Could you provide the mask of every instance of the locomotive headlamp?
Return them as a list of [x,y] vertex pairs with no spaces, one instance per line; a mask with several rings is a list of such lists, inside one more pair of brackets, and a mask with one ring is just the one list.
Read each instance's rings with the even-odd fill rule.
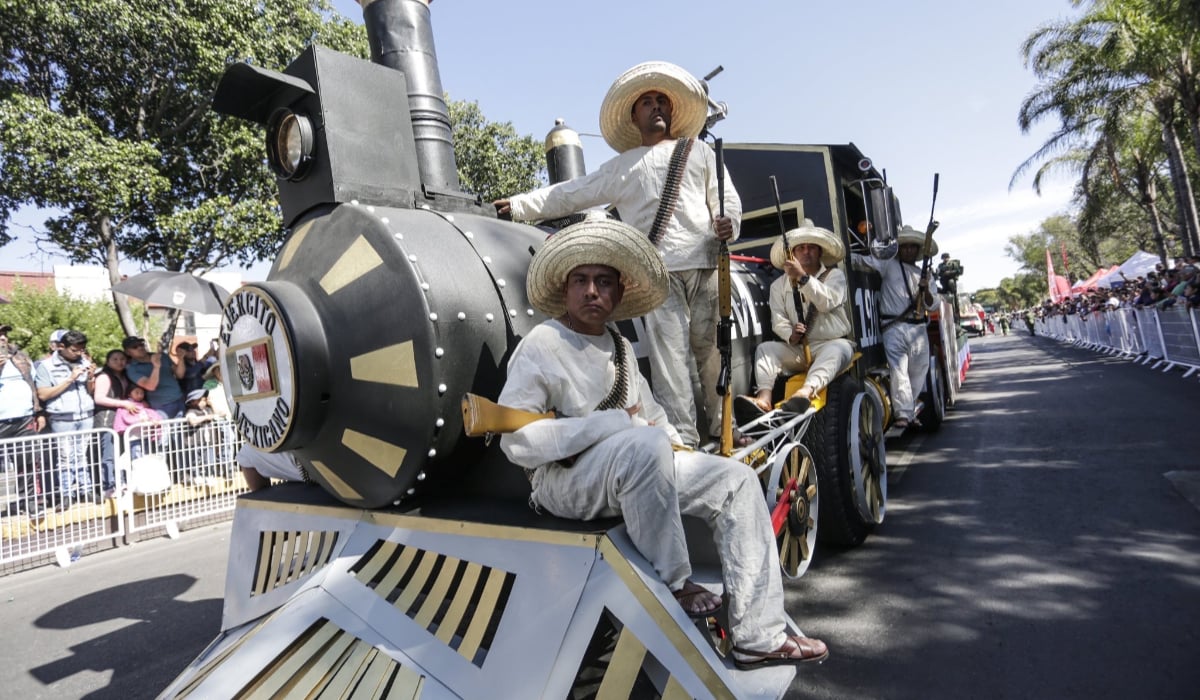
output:
[[292,181],[300,180],[305,176],[313,159],[314,141],[314,132],[312,123],[308,116],[294,112],[286,107],[274,112],[267,125],[267,138],[268,158],[270,166],[279,177]]

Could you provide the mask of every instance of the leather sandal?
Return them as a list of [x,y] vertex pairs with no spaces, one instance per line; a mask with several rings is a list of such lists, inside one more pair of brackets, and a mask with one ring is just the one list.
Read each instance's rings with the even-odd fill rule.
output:
[[757,399],[754,397],[738,395],[733,401],[734,417],[739,426],[747,424],[760,417],[766,413],[769,409],[764,409]]
[[797,414],[801,414],[807,411],[811,405],[811,401],[807,398],[802,396],[793,396],[784,402],[781,407],[783,411]]
[[790,663],[823,662],[829,655],[828,647],[823,641],[798,635],[789,635],[781,646],[774,651],[764,652],[749,650],[734,646],[732,650],[735,664],[739,669],[747,669],[762,666]]
[[[675,599],[679,602],[682,609],[689,618],[706,618],[719,612],[722,607],[721,598],[714,593],[690,580],[686,580],[681,590],[671,592]],[[693,609],[693,604],[698,602],[708,604],[700,609]]]

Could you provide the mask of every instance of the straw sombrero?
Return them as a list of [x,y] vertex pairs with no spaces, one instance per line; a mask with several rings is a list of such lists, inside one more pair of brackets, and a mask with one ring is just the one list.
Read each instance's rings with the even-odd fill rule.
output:
[[565,284],[570,271],[582,265],[606,265],[619,271],[624,288],[622,299],[614,309],[610,320],[617,321],[641,316],[663,303],[668,295],[669,277],[661,256],[645,235],[627,224],[613,220],[586,220],[567,227],[552,236],[531,260],[526,281],[527,296],[532,305],[547,316],[555,318],[565,313]]
[[669,98],[672,105],[671,136],[677,138],[698,137],[707,117],[708,107],[707,95],[698,79],[677,65],[660,61],[652,61],[639,64],[629,69],[616,79],[603,100],[600,112],[600,129],[605,140],[616,152],[625,152],[642,144],[642,137],[637,127],[631,120],[631,110],[638,97],[651,90],[661,92]]
[[[898,244],[916,244],[920,246],[924,246],[926,237],[924,232],[919,231],[908,225],[902,226],[897,235]],[[928,257],[932,257],[938,253],[938,247],[936,241],[931,238],[929,244],[929,250],[925,251]]]
[[[815,226],[812,220],[805,218],[800,227],[788,231],[786,235],[788,242],[793,249],[798,245],[804,243],[817,244],[822,250],[821,263],[827,267],[832,267],[842,260],[845,255],[844,247],[840,239],[832,232],[827,229]],[[788,256],[782,235],[773,244],[770,253],[771,262],[777,269],[782,269]]]

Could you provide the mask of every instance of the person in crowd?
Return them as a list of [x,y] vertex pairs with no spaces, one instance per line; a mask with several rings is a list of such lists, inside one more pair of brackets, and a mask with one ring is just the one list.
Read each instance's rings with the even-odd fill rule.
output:
[[189,450],[193,483],[201,485],[209,485],[218,480],[217,473],[216,448],[217,438],[213,423],[216,417],[208,402],[208,391],[201,388],[189,393],[186,398],[186,409],[185,418],[189,427],[186,443]]
[[167,353],[162,351],[152,354],[148,351],[146,343],[142,338],[131,336],[123,340],[122,346],[129,359],[126,371],[129,380],[145,390],[148,404],[169,419],[183,417],[185,410],[185,403],[180,381],[183,377],[186,366],[182,361],[177,362]]
[[0,463],[12,464],[15,470],[17,501],[10,511],[38,516],[43,513],[45,486],[41,477],[41,451],[29,441],[18,441],[9,439],[32,437],[44,429],[46,422],[34,377],[34,363],[24,351],[9,342],[10,324],[2,323],[0,327]]
[[1200,274],[1189,281],[1185,289],[1184,298],[1187,309],[1193,309],[1200,308]]
[[198,357],[198,344],[186,341],[177,344],[177,353],[185,365],[183,377],[180,381],[182,389],[185,395],[203,387],[205,382],[204,376],[207,371],[216,361],[217,349],[217,340],[212,340],[208,350],[202,357]]
[[[93,428],[113,428],[117,409],[123,407],[133,411],[140,410],[138,406],[127,399],[129,381],[125,373],[127,357],[121,349],[114,349],[107,353],[104,365],[96,375],[93,398],[95,403]],[[115,447],[113,437],[110,433],[100,433],[101,485],[106,498],[112,495],[117,485],[115,470]]]
[[90,436],[79,432],[90,430],[93,426],[95,366],[86,353],[87,337],[82,332],[69,330],[60,337],[58,348],[50,357],[37,363],[34,374],[39,399],[44,403],[51,433],[67,433],[57,443],[60,506],[64,509],[81,502],[101,502],[101,494],[94,490],[92,471],[88,458]]
[[549,317],[523,337],[511,357],[499,403],[522,410],[544,412],[553,408],[560,418],[538,420],[501,437],[501,447],[511,462],[526,469],[532,486],[530,505],[564,518],[585,519],[623,515],[632,542],[650,562],[689,616],[710,616],[722,606],[721,598],[690,580],[691,568],[680,513],[696,516],[712,527],[722,563],[734,657],[739,666],[821,660],[829,654],[824,642],[789,633],[775,538],[756,475],[741,462],[705,452],[673,449],[683,442],[637,369],[632,346],[607,323],[645,314],[668,298],[669,276],[660,256],[644,234],[618,221],[583,221],[554,235],[533,258],[526,280],[530,304]]
[[998,321],[1001,329],[1002,335],[1007,336],[1009,331],[1010,323],[1009,319],[1007,314],[1000,314]]
[[836,266],[845,256],[844,246],[837,236],[806,218],[801,227],[788,232],[774,242],[770,254],[772,264],[786,273],[771,284],[769,295],[773,331],[781,340],[760,343],[755,354],[755,395],[738,397],[734,405],[738,423],[742,425],[772,408],[772,390],[779,373],[807,372],[803,386],[784,401],[782,409],[799,414],[807,410],[813,397],[849,365],[855,348],[849,336],[852,328],[846,311],[847,282],[844,272]]
[[308,482],[309,480],[305,471],[290,452],[263,452],[246,443],[239,450],[236,459],[240,467],[249,490],[254,491],[269,487],[273,479],[287,481]]
[[[727,176],[724,191],[724,216],[718,198],[717,170],[713,149],[696,140],[707,118],[707,97],[699,80],[679,67],[662,61],[637,64],[617,78],[603,100],[600,117],[601,130],[607,142],[620,154],[591,174],[494,203],[500,215],[523,221],[560,217],[601,204],[614,204],[623,220],[651,237],[671,274],[670,295],[665,304],[649,312],[645,319],[650,370],[655,398],[664,406],[671,423],[690,447],[700,443],[696,404],[704,406],[709,436],[720,435],[721,403],[715,391],[721,364],[716,346],[718,303],[716,268],[720,243],[738,238],[742,203]],[[678,182],[677,197],[663,196],[665,181]],[[692,371],[698,372],[702,395],[698,402],[693,390]],[[682,164],[677,174],[669,176],[676,153]]]
[[203,376],[205,382],[203,386],[208,392],[208,403],[214,415],[218,420],[217,457],[220,464],[229,464],[234,460],[233,447],[237,444],[238,440],[235,424],[231,421],[221,419],[229,419],[232,415],[223,385],[221,365],[220,361],[215,361],[208,368]]
[[60,347],[62,336],[68,331],[65,329],[58,329],[51,332],[48,341],[48,345],[49,349],[47,353],[43,355],[41,359],[47,359],[54,355]]
[[[926,315],[917,313],[919,306],[928,309],[934,302],[929,274],[923,276],[920,258],[926,235],[906,225],[897,233],[898,252],[895,258],[884,260],[868,255],[853,254],[854,263],[877,270],[882,276],[880,307],[885,351],[891,371],[893,405],[895,416],[894,427],[904,429],[917,422],[915,411],[915,398],[923,389],[930,360]],[[929,256],[937,255],[937,243],[930,240]]]
[[146,401],[146,393],[142,387],[131,383],[128,387],[128,393],[125,398],[127,402],[116,410],[114,421],[114,430],[125,439],[131,459],[137,459],[144,454],[144,441],[155,440],[160,437],[161,429],[155,426],[167,419],[164,415],[150,406]]

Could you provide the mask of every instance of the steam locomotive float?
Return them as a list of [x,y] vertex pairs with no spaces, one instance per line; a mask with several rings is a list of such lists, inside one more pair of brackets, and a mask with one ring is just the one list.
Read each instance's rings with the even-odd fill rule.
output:
[[[313,45],[281,73],[242,64],[230,66],[216,91],[214,110],[266,125],[269,162],[278,176],[284,224],[291,230],[265,282],[246,285],[232,295],[222,316],[222,360],[237,423],[245,439],[260,450],[292,452],[320,489],[288,484],[241,498],[235,515],[221,634],[164,692],[162,697],[596,697],[782,697],[795,672],[786,666],[736,673],[725,659],[720,619],[698,625],[688,619],[616,521],[580,523],[535,514],[526,507],[528,483],[495,446],[464,436],[460,402],[465,392],[497,397],[509,355],[521,337],[543,319],[525,298],[525,272],[548,229],[498,220],[490,204],[460,191],[426,1],[376,0],[362,3],[373,59],[368,63]],[[740,429],[752,441],[733,455],[760,472],[777,531],[785,574],[803,575],[819,535],[842,546],[861,543],[886,510],[885,427],[891,423],[888,374],[880,337],[877,274],[847,268],[858,357],[804,415],[773,412]],[[887,248],[899,224],[899,205],[880,175],[854,146],[725,145],[726,161],[746,210],[734,264],[733,391],[748,391],[755,347],[769,329],[767,250],[780,225],[768,175],[781,183],[783,220],[790,228],[805,218],[841,234],[852,251]],[[957,339],[934,323],[940,360],[933,362],[922,421],[935,429],[960,379]],[[552,176],[569,177],[583,169],[579,143],[560,127],[547,142]],[[703,523],[687,522],[698,581],[719,583],[719,569]],[[646,330],[635,320],[620,327],[637,347]],[[860,240],[849,226],[867,220],[874,238]]]

